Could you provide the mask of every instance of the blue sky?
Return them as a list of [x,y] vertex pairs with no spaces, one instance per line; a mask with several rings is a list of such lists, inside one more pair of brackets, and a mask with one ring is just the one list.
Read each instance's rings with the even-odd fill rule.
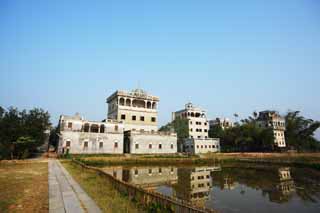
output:
[[160,96],[159,121],[162,125],[171,119],[171,112],[182,108],[188,100],[206,109],[210,118],[218,116],[231,117],[236,112],[243,118],[255,110],[274,109],[284,113],[289,109],[302,111],[305,116],[320,120],[319,82],[320,78],[320,2],[316,0],[261,0],[223,1],[203,0],[119,1],[104,0],[100,1],[30,1],[2,0],[0,4],[0,105],[7,107],[12,105],[21,108],[41,107],[51,112],[54,124],[60,114],[73,114],[78,111],[90,120],[101,120],[107,116],[105,98],[117,89],[130,90],[139,86],[152,94]]

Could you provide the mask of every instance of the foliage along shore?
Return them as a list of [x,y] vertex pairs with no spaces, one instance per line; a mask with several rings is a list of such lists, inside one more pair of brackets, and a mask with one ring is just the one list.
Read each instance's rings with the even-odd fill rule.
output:
[[216,153],[214,154],[209,154],[200,156],[166,155],[146,155],[120,156],[89,156],[83,156],[79,155],[75,156],[70,156],[84,163],[87,165],[100,167],[107,166],[123,165],[132,166],[168,165],[176,165],[180,166],[187,165],[204,165],[220,163],[224,163],[233,162],[273,164],[292,166],[313,168],[314,169],[320,170],[320,153]]

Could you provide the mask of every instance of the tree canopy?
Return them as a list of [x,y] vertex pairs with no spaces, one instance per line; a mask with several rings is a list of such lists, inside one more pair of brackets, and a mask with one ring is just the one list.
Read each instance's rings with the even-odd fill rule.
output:
[[177,133],[178,140],[179,139],[188,138],[189,136],[188,120],[187,119],[183,119],[178,117],[173,121],[163,126],[158,130],[161,131],[173,131]]
[[[262,128],[257,125],[257,119],[258,115],[255,111],[252,115],[247,118],[240,120],[242,121],[233,127],[224,130],[220,126],[216,126],[210,129],[209,133],[209,137],[216,137],[220,138],[222,151],[267,151],[274,150],[274,137],[271,128]],[[305,118],[301,116],[299,111],[290,111],[285,115],[286,125],[285,136],[287,147],[295,149],[299,151],[320,151],[320,143],[314,136],[315,131],[320,127],[320,122]]]
[[320,122],[318,121],[313,121],[312,119],[308,119],[301,116],[299,111],[290,111],[286,114],[285,118],[286,122],[286,133],[285,133],[287,145],[296,149],[299,151],[313,151],[320,150],[320,144],[319,142],[314,136],[315,131],[320,127]]
[[11,107],[7,110],[1,107],[0,108],[0,159],[17,158],[28,157],[29,153],[30,153],[43,144],[46,138],[45,131],[49,129],[51,125],[49,121],[50,117],[49,113],[44,111],[43,109],[35,108],[29,111],[25,110],[19,111],[17,108]]

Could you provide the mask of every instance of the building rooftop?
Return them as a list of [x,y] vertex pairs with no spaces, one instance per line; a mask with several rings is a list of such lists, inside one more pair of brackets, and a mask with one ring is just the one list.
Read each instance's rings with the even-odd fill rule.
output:
[[111,95],[107,98],[107,103],[108,103],[116,97],[119,96],[123,96],[131,98],[140,99],[155,101],[159,101],[160,100],[159,97],[148,94],[145,90],[139,89],[135,89],[130,92],[126,91],[118,90]]

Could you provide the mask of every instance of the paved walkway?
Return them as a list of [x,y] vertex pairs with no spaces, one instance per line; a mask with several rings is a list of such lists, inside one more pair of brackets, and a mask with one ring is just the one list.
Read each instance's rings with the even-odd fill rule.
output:
[[96,213],[100,213],[101,211],[95,203],[84,191],[79,184],[75,182],[75,181],[61,164],[58,160],[50,159],[49,162],[49,213],[79,213],[83,212]]

